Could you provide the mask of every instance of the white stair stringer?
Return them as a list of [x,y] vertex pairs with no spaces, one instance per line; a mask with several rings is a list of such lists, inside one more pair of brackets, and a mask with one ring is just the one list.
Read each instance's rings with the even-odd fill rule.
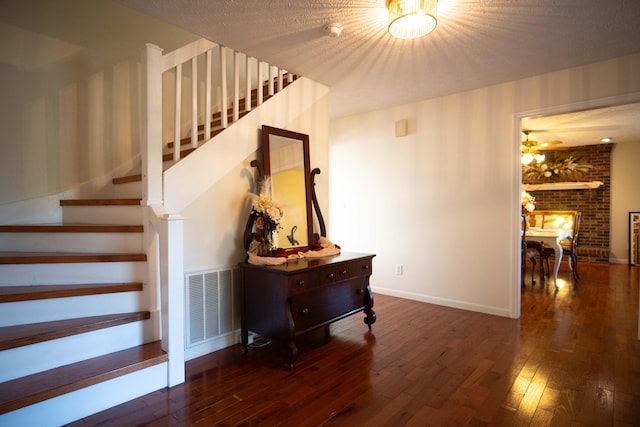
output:
[[165,210],[170,213],[180,212],[246,158],[256,152],[259,146],[257,132],[263,124],[285,128],[321,98],[328,94],[330,88],[302,77],[287,86],[286,90],[277,93],[265,103],[257,107],[227,128],[213,139],[199,147],[197,151],[181,160],[164,172],[164,202]]
[[74,335],[5,350],[0,352],[0,364],[3,368],[0,372],[0,382],[18,378],[95,357],[137,346],[148,342],[153,341],[153,323],[158,314],[152,312],[150,319],[125,324]]
[[153,366],[57,397],[33,405],[0,415],[0,427],[19,426],[57,427],[85,417],[150,393],[157,390],[167,387],[167,361]]

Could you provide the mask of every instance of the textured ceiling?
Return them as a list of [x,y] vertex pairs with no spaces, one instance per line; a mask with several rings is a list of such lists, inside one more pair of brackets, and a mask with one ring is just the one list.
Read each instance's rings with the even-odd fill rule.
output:
[[[438,27],[430,36],[413,40],[396,40],[386,33],[387,11],[383,0],[117,0],[123,4],[211,40],[274,64],[329,86],[331,90],[329,110],[332,118],[426,99],[612,58],[640,51],[640,0],[439,0]],[[341,23],[344,28],[339,38],[326,37],[323,27],[332,22]]]
[[[437,29],[427,37],[413,40],[398,40],[388,35],[385,0],[133,0],[116,0],[122,4],[216,42],[330,86],[329,115],[333,118],[409,103],[626,55],[640,51],[640,0],[439,0]],[[525,121],[523,128],[547,131],[535,132],[535,138],[542,140],[560,139],[567,145],[594,144],[603,136],[613,136],[616,142],[639,140],[640,111],[637,105],[632,108],[596,111]],[[331,23],[339,23],[344,27],[340,37],[328,37],[324,28]]]

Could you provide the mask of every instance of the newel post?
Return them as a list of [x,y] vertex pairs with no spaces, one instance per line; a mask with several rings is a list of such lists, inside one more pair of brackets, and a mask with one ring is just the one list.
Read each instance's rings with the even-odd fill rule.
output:
[[148,206],[156,204],[162,204],[163,200],[162,183],[162,54],[163,50],[158,46],[148,43],[143,52],[142,64],[143,68],[143,98],[142,103],[143,111],[142,124],[143,138],[141,146],[142,166],[142,183],[143,197],[142,204]]
[[168,354],[169,359],[168,380],[169,387],[183,383],[185,379],[185,355],[184,351],[185,339],[185,297],[184,288],[183,217],[176,214],[166,214],[160,219],[163,224],[166,233],[160,243],[160,259],[166,261],[161,263],[160,272],[162,284],[161,295],[162,327],[162,338],[163,348]]

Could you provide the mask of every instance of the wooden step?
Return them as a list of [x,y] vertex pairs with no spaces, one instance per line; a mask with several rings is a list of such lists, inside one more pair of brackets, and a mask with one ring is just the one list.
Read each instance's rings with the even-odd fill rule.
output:
[[0,327],[0,351],[38,343],[83,333],[134,322],[145,320],[150,318],[150,311],[142,311],[140,312],[113,314],[55,321]]
[[9,286],[0,286],[0,303],[34,300],[83,296],[112,293],[142,291],[143,287],[143,283],[139,282],[133,282],[129,283],[112,283],[90,284],[47,285]]
[[0,414],[2,414],[78,390],[162,363],[167,362],[167,354],[162,350],[160,340],[139,346],[56,368],[51,370],[8,381],[0,384]]
[[139,206],[141,202],[142,198],[132,198],[130,199],[78,199],[60,200],[60,206]]
[[[220,128],[220,122],[219,120],[216,122],[211,122],[211,126],[210,139],[216,136],[225,130],[225,128]],[[204,140],[204,136],[202,132],[204,132],[204,124],[200,124],[202,125],[198,125],[198,141],[202,142]],[[180,145],[183,146],[191,145],[191,136],[180,139]],[[174,148],[174,141],[167,143],[167,148]]]
[[134,182],[138,182],[142,181],[142,175],[140,174],[135,174],[127,176],[112,179],[112,184],[124,184]]
[[83,263],[106,262],[142,262],[146,261],[146,254],[134,253],[71,253],[63,252],[57,253],[35,252],[0,252],[0,265],[19,264],[41,264],[64,263]]
[[140,233],[144,231],[143,225],[102,225],[72,224],[35,224],[33,225],[0,225],[0,232],[29,233]]
[[[181,159],[192,153],[196,149],[194,148],[190,148],[188,149],[184,149],[180,151],[180,159]],[[163,161],[173,161],[173,153],[167,153],[162,156]]]

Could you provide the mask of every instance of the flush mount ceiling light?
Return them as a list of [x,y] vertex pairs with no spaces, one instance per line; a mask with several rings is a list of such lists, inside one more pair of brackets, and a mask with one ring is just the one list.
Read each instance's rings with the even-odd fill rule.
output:
[[402,39],[409,39],[418,38],[426,35],[433,31],[437,24],[437,0],[390,0],[388,5],[389,17],[388,31],[392,36]]

